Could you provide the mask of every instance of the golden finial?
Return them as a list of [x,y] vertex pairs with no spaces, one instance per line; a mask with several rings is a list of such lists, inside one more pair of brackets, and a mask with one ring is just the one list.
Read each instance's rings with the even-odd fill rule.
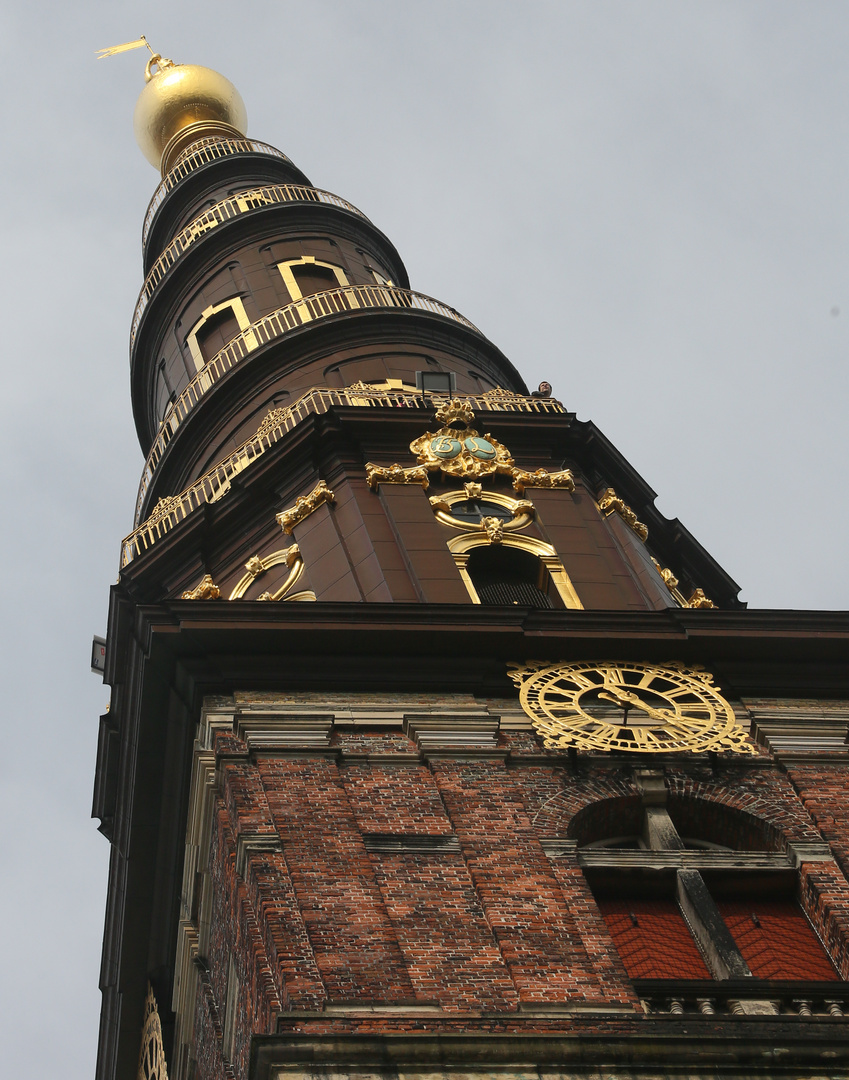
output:
[[243,101],[234,85],[219,73],[203,66],[177,64],[155,52],[143,34],[139,39],[98,51],[98,58],[105,58],[123,52],[146,47],[151,54],[145,69],[145,86],[137,102],[134,115],[134,128],[137,142],[148,160],[165,175],[179,156],[193,143],[205,138],[244,138],[247,126],[247,115]]

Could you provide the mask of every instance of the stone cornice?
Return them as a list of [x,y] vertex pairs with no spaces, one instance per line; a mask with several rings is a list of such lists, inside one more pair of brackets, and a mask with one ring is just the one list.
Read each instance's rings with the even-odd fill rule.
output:
[[[513,1018],[512,1023],[530,1030],[505,1033],[487,1032],[485,1017],[457,1017],[466,1025],[480,1029],[460,1032],[399,1032],[385,1035],[281,1033],[252,1039],[250,1073],[252,1080],[277,1080],[281,1076],[313,1075],[317,1066],[332,1066],[335,1074],[354,1077],[379,1069],[381,1075],[391,1078],[415,1065],[450,1074],[452,1064],[466,1075],[476,1065],[487,1076],[492,1068],[507,1069],[506,1076],[521,1075],[521,1066],[548,1066],[572,1077],[597,1077],[620,1069],[635,1077],[661,1074],[691,1076],[698,1060],[698,1071],[719,1068],[724,1076],[770,1077],[794,1075],[786,1070],[819,1068],[824,1076],[844,1075],[849,1058],[849,1037],[843,1020],[806,1021],[803,1025],[781,1016],[745,1018],[745,1037],[739,1019],[722,1022],[711,1016],[686,1017],[695,1030],[683,1030],[679,1017],[652,1019],[603,1008],[600,1003],[596,1010],[570,1014],[568,1027],[536,1033],[531,1028],[547,1019],[530,1015]],[[780,1031],[780,1070],[776,1071],[775,1046]],[[563,1017],[548,1017],[548,1024],[563,1024]]]

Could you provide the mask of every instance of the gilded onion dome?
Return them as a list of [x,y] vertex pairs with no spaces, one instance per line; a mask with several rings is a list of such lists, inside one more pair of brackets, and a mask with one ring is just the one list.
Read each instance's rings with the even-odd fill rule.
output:
[[145,74],[146,84],[138,99],[134,114],[134,129],[136,140],[147,159],[165,175],[179,155],[190,145],[202,139],[220,137],[244,137],[247,126],[246,107],[236,87],[218,72],[203,66],[177,64],[158,55],[153,55],[146,66]]

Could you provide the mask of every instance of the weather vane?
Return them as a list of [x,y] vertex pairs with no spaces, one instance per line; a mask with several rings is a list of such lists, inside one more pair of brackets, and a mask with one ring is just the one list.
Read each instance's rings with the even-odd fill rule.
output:
[[172,61],[155,52],[152,48],[144,35],[136,40],[103,49],[97,50],[97,59],[103,59],[124,52],[146,47],[151,54],[145,69],[145,77],[148,82],[155,72],[159,72],[174,66]]
[[144,47],[147,47],[152,57],[157,55],[152,48],[144,35],[137,39],[129,42],[106,48],[97,50],[97,58],[102,59],[127,51],[133,50]]

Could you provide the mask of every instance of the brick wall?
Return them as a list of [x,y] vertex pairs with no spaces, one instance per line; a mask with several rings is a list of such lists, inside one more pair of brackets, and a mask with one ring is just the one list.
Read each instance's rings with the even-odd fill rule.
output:
[[[632,765],[620,756],[580,755],[571,764],[542,748],[514,716],[489,749],[456,741],[450,750],[423,750],[405,729],[403,715],[450,712],[459,731],[465,715],[478,718],[485,706],[419,695],[407,701],[357,695],[319,701],[304,695],[276,704],[280,716],[299,716],[297,740],[275,750],[251,728],[244,741],[227,728],[216,734],[216,789],[206,887],[210,932],[197,992],[195,1035],[198,1080],[246,1077],[253,1034],[466,1030],[548,1031],[550,1010],[638,1018],[644,1014],[577,857],[576,845],[639,832],[643,797]],[[838,769],[784,771],[766,758],[740,760],[726,755],[712,769],[702,756],[665,765],[669,810],[681,834],[749,851],[781,853],[796,845],[832,843],[839,861],[801,861],[797,896],[843,978],[849,975],[849,889],[842,869],[849,846],[845,784]],[[267,694],[261,702],[230,705],[231,712],[275,704]],[[237,978],[238,988],[228,1009],[228,979]],[[327,714],[342,716],[327,737]],[[309,715],[323,720],[309,736]]]

